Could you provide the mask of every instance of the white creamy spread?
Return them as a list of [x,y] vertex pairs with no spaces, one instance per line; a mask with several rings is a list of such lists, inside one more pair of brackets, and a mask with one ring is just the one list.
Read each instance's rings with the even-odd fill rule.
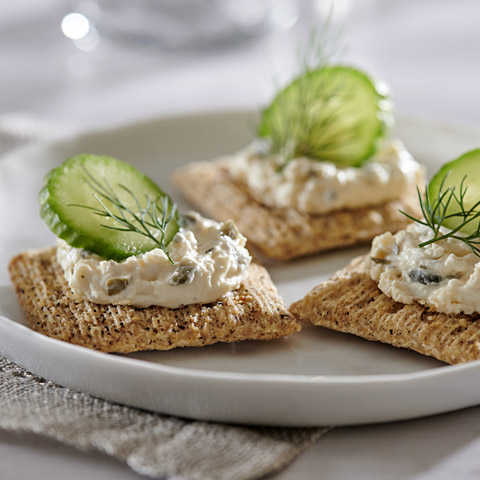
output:
[[102,304],[123,304],[142,308],[152,305],[158,305],[173,308],[195,303],[209,303],[217,300],[228,292],[237,288],[245,277],[251,258],[245,247],[246,239],[238,231],[233,222],[219,223],[202,217],[195,213],[190,213],[185,216],[186,224],[176,235],[167,248],[176,265],[171,264],[164,252],[160,249],[155,249],[143,254],[129,257],[121,262],[103,259],[84,250],[72,247],[62,240],[58,242],[57,258],[64,271],[65,277],[74,293],[80,297]]
[[281,158],[262,156],[262,144],[256,141],[246,149],[236,154],[229,162],[229,171],[233,178],[246,184],[252,196],[259,202],[269,207],[290,208],[310,214],[320,214],[346,208],[356,208],[364,206],[380,204],[401,197],[418,184],[423,184],[424,169],[411,155],[399,140],[394,140],[360,167],[343,167],[327,161],[317,161],[303,157],[292,159],[280,172]]
[[386,233],[374,238],[367,265],[372,279],[376,281],[380,290],[395,300],[405,304],[420,303],[440,312],[451,314],[480,312],[480,260],[465,243],[458,239],[450,238],[419,248],[419,244],[432,238],[432,232],[428,227],[414,223],[396,234]]

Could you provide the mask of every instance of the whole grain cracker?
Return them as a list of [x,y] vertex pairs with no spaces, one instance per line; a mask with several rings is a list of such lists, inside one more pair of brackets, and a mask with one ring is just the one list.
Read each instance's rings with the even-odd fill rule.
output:
[[144,350],[168,350],[176,347],[209,345],[218,342],[234,342],[247,339],[268,340],[285,336],[300,330],[300,326],[289,313],[277,292],[266,270],[258,264],[252,264],[248,270],[247,277],[240,287],[217,301],[206,305],[194,304],[175,309],[156,306],[140,309],[127,306],[101,305],[85,300],[75,298],[64,277],[62,269],[56,260],[56,247],[25,252],[12,259],[9,270],[20,304],[25,312],[28,324],[31,328],[45,335],[68,342],[101,351],[125,353]]
[[480,315],[453,315],[436,312],[418,303],[404,304],[397,302],[380,291],[375,281],[371,279],[364,265],[364,256],[353,260],[348,266],[336,273],[334,277],[312,289],[303,299],[292,304],[290,308],[291,313],[302,323],[308,323],[359,336],[369,340],[378,341],[398,347],[410,349],[422,354],[434,357],[447,363],[453,364],[480,359]]
[[381,205],[342,210],[319,215],[311,215],[289,208],[271,208],[257,202],[249,193],[247,186],[233,179],[228,172],[228,158],[216,161],[191,164],[173,173],[172,181],[188,201],[196,208],[208,216],[220,221],[233,219],[239,229],[248,239],[249,243],[265,257],[278,260],[286,260],[322,251],[368,242],[377,235],[387,231],[395,232],[403,228],[410,222],[399,210],[403,210],[413,215],[420,215],[416,190],[412,191],[401,200],[390,201]]

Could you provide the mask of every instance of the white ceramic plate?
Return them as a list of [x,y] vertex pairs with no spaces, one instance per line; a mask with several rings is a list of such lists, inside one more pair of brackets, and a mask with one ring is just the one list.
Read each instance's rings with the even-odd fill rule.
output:
[[[63,385],[125,404],[174,415],[214,421],[271,425],[296,425],[355,424],[395,420],[438,413],[480,403],[480,361],[452,367],[415,353],[319,328],[309,328],[289,338],[265,343],[252,341],[229,345],[179,349],[168,352],[145,352],[128,355],[107,355],[48,338],[27,328],[6,273],[9,258],[22,250],[52,244],[55,239],[38,216],[37,196],[44,174],[69,156],[84,152],[114,155],[132,163],[155,179],[178,200],[178,196],[169,185],[168,178],[173,169],[188,162],[212,158],[242,148],[252,137],[255,116],[250,112],[232,112],[159,119],[16,150],[0,159],[0,348],[9,358],[37,374]],[[442,125],[427,121],[405,119],[398,122],[397,132],[417,158],[426,164],[431,172],[440,164],[480,144],[480,134],[476,130]],[[367,252],[366,248],[354,248],[283,264],[268,265],[270,272],[287,304],[302,297],[312,287],[346,264],[352,257]]]

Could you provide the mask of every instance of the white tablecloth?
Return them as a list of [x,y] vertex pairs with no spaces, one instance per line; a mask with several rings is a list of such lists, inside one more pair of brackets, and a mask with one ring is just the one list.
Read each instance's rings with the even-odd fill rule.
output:
[[[274,32],[236,47],[213,51],[167,52],[159,50],[135,50],[104,42],[93,52],[80,52],[61,33],[59,24],[70,5],[63,1],[8,0],[0,3],[0,115],[23,114],[80,129],[116,124],[142,118],[183,112],[237,108],[258,108],[273,94],[272,78],[287,76],[296,61],[295,47],[316,19],[315,12],[328,10],[327,1],[301,2],[303,16],[294,30]],[[392,89],[398,113],[440,118],[446,121],[480,124],[480,2],[473,0],[337,0],[334,21],[344,26],[349,60],[387,80]],[[409,479],[478,478],[480,474],[480,407],[440,416],[392,424],[339,428],[330,433],[274,479]],[[40,437],[0,432],[0,477],[7,479],[96,478],[122,480],[142,478],[125,465],[100,454],[86,454]]]

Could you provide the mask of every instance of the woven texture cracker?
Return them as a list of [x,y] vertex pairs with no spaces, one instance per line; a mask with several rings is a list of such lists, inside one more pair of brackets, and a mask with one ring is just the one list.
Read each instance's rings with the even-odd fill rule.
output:
[[442,361],[453,364],[480,359],[480,315],[453,315],[436,312],[418,303],[408,305],[397,302],[381,292],[365,270],[363,257],[359,257],[329,280],[312,289],[303,299],[291,305],[290,311],[299,321],[325,327],[342,332],[350,333],[371,340],[379,341],[399,347],[411,349],[422,354],[434,357]]
[[414,215],[418,215],[418,202],[417,195],[414,191],[401,201],[391,201],[381,205],[348,210],[347,209],[320,215],[311,215],[287,208],[270,208],[259,203],[249,194],[247,186],[233,180],[229,174],[226,165],[227,160],[191,164],[174,173],[172,180],[181,193],[199,210],[208,216],[220,221],[233,219],[242,233],[248,238],[250,244],[266,257],[279,260],[285,260],[318,252],[370,241],[375,236],[386,231],[395,232],[405,227],[410,221],[397,210],[403,210]]
[[195,304],[176,309],[154,306],[142,309],[125,306],[100,305],[75,297],[64,278],[62,270],[56,260],[56,247],[32,251],[18,255],[11,261],[9,269],[21,305],[26,314],[29,326],[36,331],[51,337],[104,352],[118,352],[125,353],[144,350],[168,350],[176,347],[209,345],[218,342],[232,342],[249,339],[268,340],[288,335],[300,330],[300,326],[289,313],[279,296],[266,270],[256,263],[249,266],[247,278],[237,290],[226,295],[217,302],[205,305]]

